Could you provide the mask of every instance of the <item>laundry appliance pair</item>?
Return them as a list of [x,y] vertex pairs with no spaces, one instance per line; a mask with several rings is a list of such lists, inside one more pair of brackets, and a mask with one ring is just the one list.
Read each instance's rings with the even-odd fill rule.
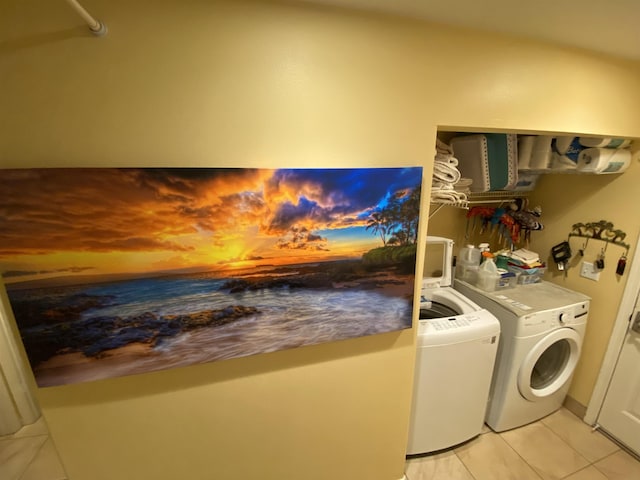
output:
[[545,281],[487,293],[468,283],[452,279],[453,240],[437,237],[428,237],[426,259],[442,259],[440,266],[426,268],[421,291],[420,316],[418,327],[414,387],[407,455],[430,453],[457,445],[479,435],[485,422],[495,431],[500,432],[528,424],[552,413],[562,406],[580,355],[590,304],[589,297]]

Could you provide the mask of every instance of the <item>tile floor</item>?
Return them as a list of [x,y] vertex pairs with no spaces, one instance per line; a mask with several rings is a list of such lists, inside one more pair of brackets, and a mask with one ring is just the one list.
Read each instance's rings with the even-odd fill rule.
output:
[[[535,423],[516,429],[498,434],[488,429],[477,438],[455,449],[438,454],[408,459],[406,465],[406,477],[410,480],[640,480],[640,463],[599,432],[592,432],[591,428],[565,408]],[[23,428],[15,434],[0,437],[0,480],[67,480],[52,442],[49,438],[46,425],[42,417],[38,422]]]
[[407,480],[636,480],[640,479],[640,462],[620,448],[600,432],[593,432],[590,427],[565,408],[535,423],[516,429],[498,434],[488,429],[477,438],[457,448],[438,454],[408,459],[406,465]]
[[58,455],[50,438],[43,417],[33,424],[24,427],[13,435],[0,436],[0,480],[66,480],[66,475],[61,465]]

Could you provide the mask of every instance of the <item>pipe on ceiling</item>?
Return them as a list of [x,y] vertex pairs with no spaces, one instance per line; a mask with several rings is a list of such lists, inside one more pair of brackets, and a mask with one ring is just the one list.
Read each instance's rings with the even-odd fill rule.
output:
[[107,32],[107,28],[105,24],[97,20],[89,14],[85,8],[76,0],[67,0],[70,6],[75,9],[78,13],[88,25],[91,32],[92,33],[97,36],[104,36]]

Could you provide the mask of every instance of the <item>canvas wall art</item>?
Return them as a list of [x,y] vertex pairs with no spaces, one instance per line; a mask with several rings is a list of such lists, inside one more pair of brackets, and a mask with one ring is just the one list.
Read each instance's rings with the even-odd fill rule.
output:
[[422,168],[311,169],[125,168],[0,170],[0,269],[20,333],[39,387],[47,387],[147,372],[411,328]]

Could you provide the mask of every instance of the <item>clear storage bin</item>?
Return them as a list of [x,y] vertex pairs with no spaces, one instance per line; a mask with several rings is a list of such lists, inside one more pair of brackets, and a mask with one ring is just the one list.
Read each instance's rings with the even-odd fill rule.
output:
[[512,272],[517,274],[517,284],[524,285],[540,282],[546,270],[546,266],[537,267],[528,269],[521,268],[513,265],[509,265],[508,270]]
[[497,280],[496,286],[495,290],[499,290],[511,288],[515,287],[517,285],[520,274],[516,272],[510,272],[506,276],[505,274],[501,275]]

